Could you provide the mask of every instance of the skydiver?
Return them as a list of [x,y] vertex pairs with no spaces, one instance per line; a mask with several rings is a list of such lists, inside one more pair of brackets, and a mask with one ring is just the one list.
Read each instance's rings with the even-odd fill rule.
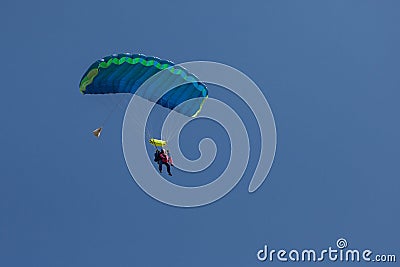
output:
[[154,161],[158,163],[160,159],[160,155],[159,157],[160,152],[157,147],[156,150],[154,154]]
[[[170,168],[171,164],[173,167],[172,157],[169,156],[165,149],[162,149],[161,152],[160,151],[158,155],[159,159],[158,161],[159,169],[160,173],[162,173],[162,165],[165,164],[167,169],[168,175],[172,176],[171,171],[170,173]],[[157,153],[158,149],[156,152]]]

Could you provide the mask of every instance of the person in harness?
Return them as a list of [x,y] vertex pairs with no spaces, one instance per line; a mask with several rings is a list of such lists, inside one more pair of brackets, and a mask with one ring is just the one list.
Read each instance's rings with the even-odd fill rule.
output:
[[157,149],[154,155],[155,156],[154,161],[158,163],[160,173],[162,173],[162,166],[163,164],[166,166],[168,175],[172,176],[170,169],[172,169],[169,167],[173,166],[173,163],[172,158],[169,154],[169,150],[168,152],[164,149],[163,149],[160,151]]

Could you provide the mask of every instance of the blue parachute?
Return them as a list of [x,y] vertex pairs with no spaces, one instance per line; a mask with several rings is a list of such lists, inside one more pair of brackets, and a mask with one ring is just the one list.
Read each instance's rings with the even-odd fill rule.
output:
[[[172,109],[184,115],[195,117],[200,111],[204,102],[208,96],[208,91],[205,85],[199,82],[197,78],[182,67],[176,66],[172,62],[153,57],[148,57],[138,54],[115,54],[104,58],[93,63],[84,74],[80,82],[80,91],[84,94],[99,94],[130,93],[135,94],[138,88],[148,79],[155,74],[163,70],[168,70],[160,74],[153,83],[146,87],[144,91],[139,95],[148,100],[167,108]],[[172,89],[164,94],[159,93],[171,88]],[[174,84],[182,84],[174,88]],[[191,99],[193,99],[183,104],[182,103]]]

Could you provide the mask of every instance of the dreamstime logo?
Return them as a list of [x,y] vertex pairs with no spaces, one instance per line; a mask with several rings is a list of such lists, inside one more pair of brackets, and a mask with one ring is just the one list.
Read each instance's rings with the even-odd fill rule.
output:
[[346,248],[348,246],[347,241],[347,240],[343,238],[339,238],[336,243],[337,247],[340,249]]
[[[247,131],[245,125],[238,114],[228,105],[223,102],[213,98],[208,98],[204,105],[202,110],[197,118],[206,118],[218,122],[226,131],[229,137],[231,148],[229,163],[221,175],[211,182],[205,185],[193,187],[187,187],[174,184],[166,180],[157,172],[148,156],[145,144],[145,129],[137,132],[137,110],[141,110],[139,124],[145,125],[155,104],[137,96],[145,95],[146,90],[155,84],[158,76],[169,70],[164,70],[154,75],[145,82],[132,97],[125,114],[122,133],[122,142],[125,161],[132,176],[136,182],[147,194],[164,203],[175,206],[184,207],[194,207],[208,204],[219,199],[231,191],[240,180],[245,172],[249,160],[250,150],[250,145]],[[266,178],[273,162],[276,146],[276,129],[272,112],[262,92],[250,78],[236,69],[220,63],[202,61],[200,62],[189,62],[178,65],[195,74],[201,82],[213,84],[226,88],[235,94],[249,106],[257,122],[261,136],[260,152],[258,162],[247,191],[252,192],[257,190]],[[199,143],[200,157],[195,160],[189,160],[183,155],[179,146],[179,134],[177,139],[169,140],[168,146],[174,153],[174,164],[177,168],[189,172],[198,172],[204,170],[213,163],[217,152],[216,145],[212,139],[206,138]],[[162,127],[162,136],[167,132],[176,131],[180,132],[186,124],[196,118],[189,118],[176,112],[170,112]],[[155,102],[168,91],[183,83],[175,83],[159,91],[159,96],[151,100]]]
[[319,250],[311,249],[305,249],[301,250],[295,249],[288,250],[282,249],[277,250],[273,249],[269,249],[267,245],[262,249],[257,252],[257,259],[262,262],[268,261],[273,262],[273,261],[288,262],[315,262],[330,261],[334,262],[338,261],[343,262],[380,262],[391,263],[396,262],[396,254],[375,254],[372,250],[368,249],[359,250],[357,249],[347,249],[348,245],[347,239],[339,238],[336,243],[336,248],[329,247],[326,249]]

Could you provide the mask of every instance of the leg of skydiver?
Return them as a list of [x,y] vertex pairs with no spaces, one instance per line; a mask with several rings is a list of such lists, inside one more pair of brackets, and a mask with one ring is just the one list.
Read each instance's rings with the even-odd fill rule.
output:
[[158,163],[159,168],[159,172],[162,173],[162,164],[163,164],[161,160],[159,160]]
[[168,163],[163,163],[166,165],[168,174],[171,176],[172,176],[171,172],[170,171],[170,164]]

